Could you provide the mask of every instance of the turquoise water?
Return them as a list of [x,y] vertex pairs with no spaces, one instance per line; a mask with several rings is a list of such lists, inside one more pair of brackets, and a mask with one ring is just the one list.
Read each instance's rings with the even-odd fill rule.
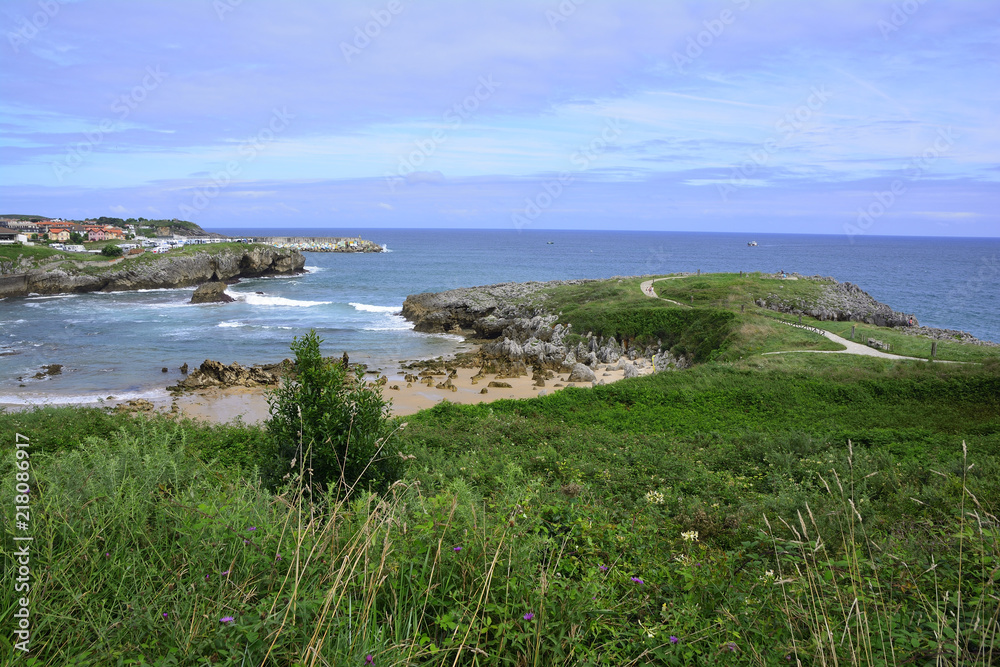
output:
[[[238,301],[228,304],[189,305],[192,288],[0,300],[0,403],[82,402],[113,395],[119,398],[163,396],[163,388],[181,378],[177,368],[185,362],[194,367],[207,358],[247,364],[278,361],[288,356],[291,339],[314,327],[325,340],[325,353],[339,355],[346,350],[353,360],[388,369],[394,360],[424,358],[449,353],[461,343],[457,337],[415,333],[397,313],[408,294],[500,282],[656,274],[678,271],[789,271],[853,282],[896,309],[915,314],[921,324],[966,330],[981,338],[1000,341],[1000,239],[856,237],[853,243],[841,236],[697,233],[427,230],[367,230],[361,236],[387,245],[391,252],[379,254],[305,254],[308,273],[293,277],[246,280],[228,290]],[[286,229],[274,230],[225,230],[227,234],[340,236],[358,234],[354,229]],[[39,380],[30,378],[45,364],[64,364],[63,374]]]

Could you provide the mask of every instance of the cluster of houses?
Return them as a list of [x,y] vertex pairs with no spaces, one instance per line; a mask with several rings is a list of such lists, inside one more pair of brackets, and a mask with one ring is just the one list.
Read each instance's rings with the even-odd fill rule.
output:
[[92,221],[85,221],[81,223],[58,220],[50,220],[35,222],[18,219],[0,218],[0,243],[28,243],[33,239],[45,240],[63,243],[70,241],[73,234],[79,234],[85,242],[124,240],[128,234],[134,234],[135,229],[125,229],[110,225],[102,225]]
[[151,239],[139,235],[139,230],[133,225],[127,224],[123,227],[88,221],[78,222],[53,219],[34,222],[18,219],[0,217],[0,245],[20,243],[31,246],[35,241],[46,242],[53,249],[75,252],[100,252],[95,249],[87,250],[81,243],[73,244],[73,233],[79,234],[84,242],[121,241],[127,239],[135,239],[130,243],[118,243],[125,254],[137,254],[147,251],[155,253],[165,253],[172,249],[187,245],[226,242],[252,242],[247,238],[227,238],[216,235],[201,237],[176,237],[170,227],[155,227],[156,238]]

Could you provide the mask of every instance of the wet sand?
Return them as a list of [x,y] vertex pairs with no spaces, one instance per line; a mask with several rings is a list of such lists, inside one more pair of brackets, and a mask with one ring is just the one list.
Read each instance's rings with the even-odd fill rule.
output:
[[[452,380],[455,389],[437,389],[436,385],[447,380],[445,375],[432,376],[434,384],[430,386],[417,382],[408,387],[401,375],[391,375],[383,388],[383,397],[390,401],[392,414],[398,416],[408,415],[433,406],[442,401],[464,404],[473,404],[504,399],[524,399],[552,393],[567,386],[590,387],[591,383],[568,383],[568,373],[559,373],[553,378],[545,381],[545,387],[535,386],[530,374],[519,378],[503,378],[498,381],[510,384],[510,388],[487,387],[489,383],[497,378],[493,375],[480,376],[473,385],[473,377],[478,371],[470,368],[459,368]],[[174,400],[181,415],[194,419],[217,423],[229,422],[239,417],[246,423],[259,423],[266,420],[269,414],[264,388],[214,388],[182,395]],[[610,383],[622,379],[624,372],[609,370],[602,364],[595,369],[598,382]],[[640,373],[648,373],[650,368],[640,369]],[[480,393],[486,387],[487,394]],[[169,410],[170,406],[158,406]]]

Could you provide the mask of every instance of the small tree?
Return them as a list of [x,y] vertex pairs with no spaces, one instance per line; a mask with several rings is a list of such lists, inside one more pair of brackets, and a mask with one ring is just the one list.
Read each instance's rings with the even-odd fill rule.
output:
[[70,232],[70,242],[74,244],[80,244],[84,243],[84,238],[82,234],[78,232]]
[[353,372],[342,363],[323,358],[320,352],[321,340],[313,329],[305,336],[295,338],[291,346],[296,362],[296,376],[268,395],[270,414],[267,426],[276,447],[279,459],[286,465],[297,460],[306,471],[305,480],[312,489],[336,488],[345,496],[358,487],[382,492],[401,476],[402,464],[392,437],[395,425],[389,414],[389,406],[382,396],[380,388],[365,383],[362,369]]
[[119,257],[123,255],[123,250],[119,245],[113,244],[109,244],[104,246],[101,250],[101,255],[108,257]]

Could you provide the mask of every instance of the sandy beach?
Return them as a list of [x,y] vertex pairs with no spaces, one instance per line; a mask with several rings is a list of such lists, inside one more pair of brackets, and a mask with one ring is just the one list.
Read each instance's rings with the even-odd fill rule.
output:
[[[477,369],[459,367],[450,381],[454,388],[436,388],[448,378],[444,375],[434,375],[430,385],[419,382],[407,383],[401,374],[387,375],[387,381],[383,389],[383,396],[390,401],[393,415],[404,416],[432,407],[442,401],[464,404],[473,404],[504,399],[524,399],[552,393],[568,386],[590,387],[592,383],[569,383],[567,373],[558,373],[542,387],[537,386],[529,374],[518,378],[498,378],[490,374],[476,377]],[[176,398],[172,402],[182,416],[215,423],[225,423],[240,417],[245,423],[260,423],[268,418],[268,406],[263,388],[213,388],[185,394]],[[610,370],[603,364],[594,369],[598,382],[611,383],[623,378],[624,370]],[[507,383],[509,387],[489,386],[491,382]],[[172,405],[158,405],[159,409],[170,411]],[[648,373],[650,369],[645,368],[640,373]]]

